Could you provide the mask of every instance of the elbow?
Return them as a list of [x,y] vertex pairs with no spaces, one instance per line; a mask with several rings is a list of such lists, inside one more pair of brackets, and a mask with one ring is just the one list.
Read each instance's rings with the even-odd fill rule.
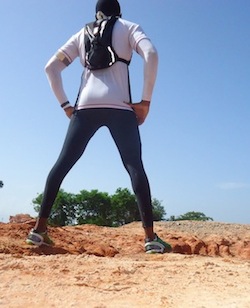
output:
[[47,76],[48,75],[50,74],[52,70],[52,66],[50,62],[49,62],[45,65],[44,70]]
[[156,49],[157,48],[152,47],[154,48],[150,48],[150,50],[148,50],[147,55],[147,61],[150,62],[154,63],[156,66],[158,63],[158,53]]
[[45,65],[44,69],[47,76],[56,76],[60,75],[62,70],[66,67],[63,63],[54,56],[48,61],[49,62]]
[[158,53],[155,47],[152,47],[149,51],[149,56],[153,58],[158,60]]
[[45,65],[44,70],[47,76],[47,77],[51,78],[49,77],[55,76],[60,74],[60,69],[57,62],[52,60],[51,60]]
[[57,60],[55,56],[53,56],[47,63],[44,68],[46,74],[49,75],[54,73],[59,70],[59,66]]
[[47,63],[44,68],[45,74],[48,76],[50,73],[50,65]]

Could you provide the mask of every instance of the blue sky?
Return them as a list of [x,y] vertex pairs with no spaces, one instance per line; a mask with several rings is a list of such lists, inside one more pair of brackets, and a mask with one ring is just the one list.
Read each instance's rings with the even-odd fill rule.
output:
[[[140,24],[159,50],[159,72],[148,119],[140,129],[143,143],[143,160],[151,185],[152,196],[161,201],[167,211],[167,217],[193,211],[200,211],[217,221],[239,223],[250,223],[250,145],[249,141],[250,121],[250,22],[250,2],[246,0],[120,0],[124,18]],[[0,74],[1,98],[0,127],[1,131],[0,148],[0,179],[5,183],[0,192],[0,221],[8,221],[9,215],[24,213],[35,215],[31,200],[43,191],[46,178],[60,151],[68,125],[68,120],[59,106],[49,87],[44,71],[45,63],[69,37],[93,19],[96,1],[73,0],[69,1],[49,0],[38,1],[32,0],[0,0],[1,70]],[[122,165],[116,149],[106,128],[102,128],[91,141],[84,155],[64,180],[62,188],[69,192],[76,193],[83,189],[96,189],[113,194],[118,187],[131,189],[130,181]],[[74,102],[78,90],[82,68],[76,60],[63,74],[65,89],[70,100]],[[142,60],[135,54],[130,66],[133,101],[141,100],[142,84]]]

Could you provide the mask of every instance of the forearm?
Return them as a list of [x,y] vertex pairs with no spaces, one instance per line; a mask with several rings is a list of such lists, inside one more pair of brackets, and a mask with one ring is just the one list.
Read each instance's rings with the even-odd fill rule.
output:
[[149,101],[151,101],[153,91],[156,79],[157,74],[158,62],[158,56],[157,52],[155,48],[150,41],[145,39],[139,42],[137,48],[139,54],[143,57],[144,61],[144,80],[143,85],[142,100]]
[[63,87],[63,84],[61,74],[62,70],[66,67],[64,63],[63,63],[58,59],[54,55],[45,66],[45,70],[49,83],[54,94],[58,100],[60,104],[62,104],[69,100],[68,99]]

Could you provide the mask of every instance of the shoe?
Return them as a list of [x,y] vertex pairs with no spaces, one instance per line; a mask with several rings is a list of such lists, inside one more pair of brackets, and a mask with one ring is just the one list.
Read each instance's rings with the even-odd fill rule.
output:
[[145,252],[148,253],[162,253],[171,252],[172,250],[172,249],[171,245],[165,242],[158,237],[156,233],[155,236],[154,240],[146,239],[145,242]]
[[33,229],[32,229],[29,234],[26,240],[26,242],[27,244],[39,246],[44,245],[50,246],[54,245],[54,243],[50,238],[47,233],[47,231],[40,233],[37,232]]

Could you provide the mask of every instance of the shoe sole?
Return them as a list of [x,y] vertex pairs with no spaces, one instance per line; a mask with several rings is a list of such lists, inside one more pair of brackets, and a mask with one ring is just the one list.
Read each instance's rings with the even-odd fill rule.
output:
[[27,239],[26,242],[28,245],[33,245],[39,247],[43,245],[48,246],[53,246],[53,244],[49,244],[45,242],[38,242],[40,243],[36,242],[35,242],[31,240]]
[[165,252],[157,251],[149,250],[151,251],[146,251],[146,254],[162,254]]

